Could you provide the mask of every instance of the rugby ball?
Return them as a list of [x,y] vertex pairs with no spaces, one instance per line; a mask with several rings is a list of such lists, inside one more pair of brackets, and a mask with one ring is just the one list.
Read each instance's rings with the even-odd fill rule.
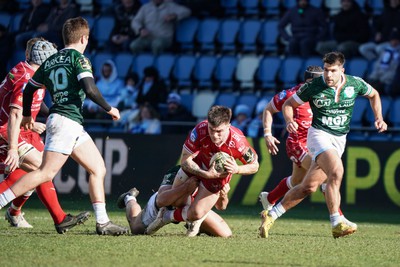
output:
[[215,161],[215,165],[214,167],[217,172],[221,173],[226,171],[224,165],[227,159],[230,158],[230,155],[224,152],[220,151],[213,155],[210,161],[210,167]]

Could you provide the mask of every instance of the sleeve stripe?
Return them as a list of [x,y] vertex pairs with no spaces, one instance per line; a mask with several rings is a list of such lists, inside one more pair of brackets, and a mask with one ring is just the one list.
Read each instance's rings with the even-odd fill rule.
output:
[[304,104],[305,102],[301,100],[297,94],[298,93],[292,95],[292,96],[295,101],[300,104]]
[[77,77],[78,81],[82,79],[83,78],[89,77],[93,78],[93,74],[90,72],[83,72],[77,75]]
[[29,83],[35,87],[40,88],[42,88],[44,85],[33,80],[33,79],[32,77],[29,81]]

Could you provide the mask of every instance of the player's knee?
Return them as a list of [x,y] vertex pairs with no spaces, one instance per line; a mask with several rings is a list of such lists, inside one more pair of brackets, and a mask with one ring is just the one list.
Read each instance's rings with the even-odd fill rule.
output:
[[303,185],[302,188],[301,188],[304,195],[309,195],[317,191],[318,187],[317,185],[313,184],[305,184],[307,185]]

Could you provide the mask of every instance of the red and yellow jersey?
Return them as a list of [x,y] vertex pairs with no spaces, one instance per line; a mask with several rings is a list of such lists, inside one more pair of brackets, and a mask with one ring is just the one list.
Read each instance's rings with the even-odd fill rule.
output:
[[[302,142],[305,142],[307,135],[308,130],[311,125],[313,116],[312,111],[308,102],[305,103],[296,108],[294,112],[294,118],[297,123],[299,127],[296,134],[289,134],[289,139],[298,140]],[[282,112],[282,107],[285,101],[297,92],[297,90],[304,84],[299,84],[289,89],[284,90],[279,93],[275,95],[271,101],[271,103],[276,112]]]
[[[9,119],[10,107],[14,107],[22,110],[22,94],[25,87],[28,82],[35,72],[35,70],[26,62],[21,62],[14,66],[3,81],[0,86],[0,105],[1,103],[0,112],[0,132],[7,131],[8,119]],[[34,96],[31,109],[32,109],[32,118],[35,120],[38,113],[39,113],[41,104],[43,100],[45,93],[45,89],[40,89],[35,92]],[[20,131],[23,131],[22,127]]]

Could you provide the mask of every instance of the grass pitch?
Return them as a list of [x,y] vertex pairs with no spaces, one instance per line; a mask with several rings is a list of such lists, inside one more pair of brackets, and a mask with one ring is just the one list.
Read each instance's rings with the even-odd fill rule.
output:
[[[99,236],[95,234],[95,221],[93,216],[84,225],[78,226],[64,235],[57,234],[50,216],[37,199],[33,196],[24,209],[26,219],[35,227],[31,229],[17,229],[9,227],[5,220],[0,220],[0,267],[13,266],[159,266],[400,266],[400,214],[399,209],[390,210],[380,209],[361,210],[355,207],[349,207],[344,209],[349,219],[359,224],[359,231],[351,236],[338,239],[333,239],[325,205],[310,206],[301,204],[275,222],[268,239],[258,238],[259,216],[261,205],[255,207],[229,206],[227,211],[221,213],[232,229],[234,236],[228,239],[215,238],[202,235],[194,238],[184,237],[185,230],[183,225],[169,225],[163,228],[155,236],[121,236],[117,237]],[[62,197],[62,204],[66,212],[77,213],[84,210],[92,211],[89,200],[69,201]],[[115,208],[115,201],[108,200],[107,208],[112,221],[128,226],[123,212]]]

